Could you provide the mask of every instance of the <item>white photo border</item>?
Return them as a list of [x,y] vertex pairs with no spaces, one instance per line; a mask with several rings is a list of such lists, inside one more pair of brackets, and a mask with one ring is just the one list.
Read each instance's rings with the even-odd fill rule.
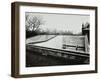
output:
[[[50,73],[65,72],[70,72],[83,71],[87,71],[91,70],[95,71],[95,64],[96,66],[95,59],[95,55],[96,57],[95,51],[96,53],[95,49],[96,51],[95,46],[95,10],[83,9],[64,8],[49,7],[45,7],[31,6],[20,5],[19,8],[19,24],[20,22],[19,27],[19,43],[20,41],[19,46],[19,73],[20,75],[27,74],[37,74]],[[26,64],[26,56],[25,39],[26,39],[25,36],[25,12],[39,12],[43,13],[41,12],[50,13],[57,13],[72,14],[83,14],[90,15],[90,27],[91,25],[90,30],[90,64],[84,65],[69,65],[59,66],[55,66],[39,67],[31,67],[29,68],[25,66]]]

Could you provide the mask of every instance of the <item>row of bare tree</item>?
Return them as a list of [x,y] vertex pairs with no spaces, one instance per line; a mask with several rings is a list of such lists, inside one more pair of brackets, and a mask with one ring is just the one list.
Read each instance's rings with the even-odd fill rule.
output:
[[73,32],[71,31],[66,31],[68,30],[62,31],[57,31],[56,29],[52,31],[51,32],[48,28],[45,30],[42,29],[41,26],[42,25],[46,22],[42,20],[44,19],[40,16],[36,16],[28,15],[28,13],[25,17],[25,21],[26,33],[26,38],[37,35],[47,34],[50,35],[73,35]]

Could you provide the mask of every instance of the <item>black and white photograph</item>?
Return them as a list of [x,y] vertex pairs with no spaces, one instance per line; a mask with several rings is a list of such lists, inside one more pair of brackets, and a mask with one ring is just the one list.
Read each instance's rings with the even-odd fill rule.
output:
[[76,74],[93,73],[97,73],[97,7],[91,6],[71,5],[52,4],[34,3],[32,3],[16,2],[12,4],[12,57],[11,55],[12,61],[12,76],[17,77],[29,77],[48,76],[63,75]]
[[90,15],[80,14],[60,14],[54,13],[56,14],[50,13],[39,13],[29,12],[25,12],[25,19],[26,37],[26,67],[46,66],[52,66],[69,65],[82,65],[89,64],[90,62]]

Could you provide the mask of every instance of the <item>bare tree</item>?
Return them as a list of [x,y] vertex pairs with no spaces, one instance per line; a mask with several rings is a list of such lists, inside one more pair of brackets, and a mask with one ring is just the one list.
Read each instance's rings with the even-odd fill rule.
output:
[[26,25],[25,23],[26,29],[26,31],[30,31],[33,32],[31,31],[35,32],[39,29],[41,28],[39,28],[41,24],[42,25],[44,23],[42,19],[42,17],[38,16],[26,15],[25,17],[25,21]]

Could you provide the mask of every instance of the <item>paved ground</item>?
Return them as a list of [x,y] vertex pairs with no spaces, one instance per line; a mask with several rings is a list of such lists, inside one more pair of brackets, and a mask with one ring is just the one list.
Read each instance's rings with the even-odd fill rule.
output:
[[[85,36],[77,36],[63,35],[59,35],[54,37],[54,35],[48,35],[44,36],[46,35],[40,35],[42,36],[37,36],[29,39],[28,38],[27,43],[30,42],[34,42],[32,43],[38,42],[35,44],[31,44],[34,45],[44,47],[52,48],[66,50],[77,51],[79,51],[84,52],[84,48],[79,48],[76,50],[76,46],[86,47],[85,46]],[[65,48],[67,49],[63,49],[63,44],[70,45]],[[37,43],[40,41],[43,41],[43,39],[45,42]],[[48,40],[50,37],[51,38],[53,39]],[[47,40],[47,41],[44,40]]]
[[46,41],[55,37],[57,36],[55,35],[40,35],[32,37],[31,37],[27,39],[26,40],[26,44],[31,43],[36,43],[44,41]]
[[[37,46],[51,48],[51,49],[53,48],[58,50],[59,49],[65,50],[76,51],[77,53],[76,49],[73,48],[75,47],[71,48],[63,49],[62,46],[64,44],[72,45],[77,46],[77,45],[85,47],[84,46],[85,41],[84,43],[85,39],[85,37],[83,36],[66,36],[58,35],[60,36],[50,35],[38,35],[40,36],[32,37],[26,40],[26,44],[28,44],[32,46],[35,46],[33,45]],[[49,66],[64,65],[73,65],[86,64],[80,61],[80,60],[84,59],[79,57],[75,59],[74,59],[72,55],[71,59],[68,58],[64,59],[66,58],[62,58],[54,56],[46,55],[48,56],[44,55],[40,55],[45,52],[41,51],[37,51],[34,49],[28,50],[27,48],[26,53],[26,67],[30,67],[41,66]],[[81,53],[85,51],[81,50],[79,50],[80,53],[81,51]],[[47,53],[49,53],[48,51]],[[45,42],[42,42],[43,41]]]

